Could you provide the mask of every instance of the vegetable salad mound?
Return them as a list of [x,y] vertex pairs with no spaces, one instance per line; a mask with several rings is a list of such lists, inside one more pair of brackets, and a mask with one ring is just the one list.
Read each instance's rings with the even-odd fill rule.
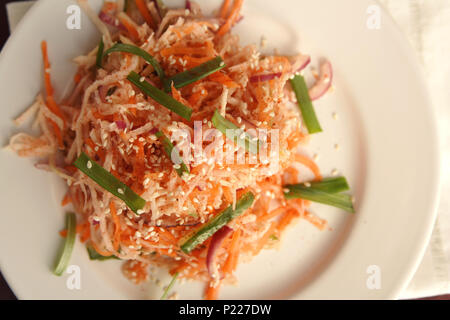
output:
[[[250,259],[264,249],[278,242],[286,228],[299,218],[307,220],[321,230],[328,224],[309,211],[310,200],[354,212],[351,197],[343,192],[350,190],[344,177],[323,178],[317,165],[303,149],[310,135],[323,131],[311,103],[329,91],[332,83],[332,68],[328,61],[323,62],[314,84],[308,86],[302,74],[312,59],[303,53],[294,56],[262,55],[255,45],[241,46],[237,35],[231,32],[233,26],[240,22],[243,0],[225,0],[214,16],[204,15],[197,3],[187,0],[185,8],[169,9],[160,1],[145,0],[105,2],[99,14],[92,11],[86,0],[78,0],[79,4],[101,32],[99,43],[91,52],[73,59],[78,67],[72,92],[60,101],[56,101],[51,79],[51,43],[42,42],[45,92],[38,95],[34,104],[14,122],[20,126],[33,116],[41,133],[37,136],[20,133],[11,138],[9,147],[20,156],[39,158],[36,167],[56,173],[67,182],[68,190],[61,204],[72,205],[75,213],[68,216],[66,229],[60,232],[65,242],[56,264],[55,274],[61,275],[68,263],[76,235],[86,246],[92,260],[123,259],[123,274],[135,283],[148,281],[153,266],[166,268],[173,276],[172,284],[178,279],[192,279],[206,282],[205,299],[217,299],[221,284],[236,283],[235,272],[239,263]],[[298,180],[305,173],[313,179]],[[168,289],[161,297],[168,298]]]

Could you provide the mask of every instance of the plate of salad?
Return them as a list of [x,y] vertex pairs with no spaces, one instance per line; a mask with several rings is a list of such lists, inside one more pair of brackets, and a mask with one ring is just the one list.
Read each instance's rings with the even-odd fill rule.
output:
[[59,1],[41,0],[28,12],[0,56],[0,86],[4,113],[0,125],[4,148],[0,154],[3,211],[0,227],[0,267],[19,299],[356,299],[397,298],[412,276],[422,256],[434,223],[438,190],[438,153],[434,115],[420,69],[406,40],[380,6],[370,1],[292,1],[269,2],[236,0],[212,1],[97,0]]

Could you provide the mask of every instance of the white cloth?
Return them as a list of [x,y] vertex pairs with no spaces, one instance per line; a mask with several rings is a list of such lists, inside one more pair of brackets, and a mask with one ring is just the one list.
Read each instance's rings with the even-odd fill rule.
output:
[[[450,165],[450,93],[449,89],[450,79],[450,0],[379,0],[385,7],[408,37],[412,45],[416,50],[424,68],[435,106],[438,110],[442,157],[442,188],[438,219],[429,245],[421,264],[410,284],[403,294],[401,298],[416,298],[450,293]],[[33,3],[32,1],[26,1],[7,4],[8,17],[11,30],[15,28],[17,24]]]

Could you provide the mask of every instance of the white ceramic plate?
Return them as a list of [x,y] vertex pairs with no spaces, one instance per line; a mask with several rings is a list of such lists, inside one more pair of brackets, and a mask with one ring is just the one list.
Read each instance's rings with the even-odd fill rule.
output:
[[[330,222],[331,230],[320,232],[303,220],[290,229],[278,250],[265,251],[248,264],[241,265],[238,271],[239,286],[222,288],[221,298],[243,299],[296,298],[302,299],[319,298],[397,298],[412,276],[422,256],[434,222],[438,187],[438,154],[434,118],[423,79],[413,53],[402,35],[387,15],[382,12],[380,30],[367,28],[368,9],[374,2],[366,0],[301,0],[265,1],[247,0],[243,12],[245,19],[235,28],[244,43],[258,43],[264,34],[269,44],[262,51],[272,53],[275,47],[287,54],[299,51],[332,61],[335,71],[335,92],[315,104],[325,133],[312,137],[309,149],[311,154],[318,153],[320,166],[325,176],[336,168],[348,178],[356,198],[357,214],[351,215],[322,205],[313,205],[312,210]],[[120,275],[120,262],[90,262],[82,245],[77,244],[71,262],[81,269],[81,290],[69,290],[66,285],[67,274],[60,278],[53,276],[50,271],[60,240],[57,232],[63,225],[64,211],[59,205],[65,187],[57,178],[34,168],[30,160],[19,159],[7,150],[0,152],[0,194],[2,206],[0,228],[0,257],[2,272],[19,298],[66,299],[95,299],[158,298],[161,292],[159,287],[151,284],[141,287],[134,286]],[[40,0],[28,13],[3,50],[0,60],[0,94],[2,106],[0,121],[1,144],[6,145],[9,136],[19,130],[13,126],[11,120],[27,107],[42,88],[41,40],[48,40],[56,91],[61,95],[70,84],[76,67],[70,62],[73,57],[85,52],[98,42],[99,34],[84,15],[81,30],[66,30],[66,9],[74,0]],[[190,283],[175,288],[183,299],[200,299],[203,284]],[[367,285],[371,265],[379,272],[380,287],[376,290]],[[199,1],[209,9],[218,8],[220,1]],[[97,10],[100,6],[101,0],[90,2]],[[339,117],[336,121],[332,116],[335,111]],[[171,5],[182,1],[166,1]],[[339,143],[340,149],[336,151],[334,145]]]

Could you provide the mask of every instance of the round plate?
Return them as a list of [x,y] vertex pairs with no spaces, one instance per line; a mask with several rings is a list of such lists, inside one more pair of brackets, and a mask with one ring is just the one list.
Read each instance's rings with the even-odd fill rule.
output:
[[[396,298],[411,278],[423,254],[433,226],[438,195],[438,150],[433,112],[420,69],[412,51],[403,36],[383,11],[377,16],[377,4],[367,0],[317,0],[249,1],[245,2],[243,13],[244,19],[235,29],[244,44],[251,43],[259,45],[262,35],[267,39],[267,46],[261,49],[264,53],[273,54],[275,48],[285,55],[300,51],[314,56],[313,66],[318,66],[321,59],[330,59],[335,69],[335,90],[315,104],[324,132],[312,137],[307,149],[310,155],[317,154],[323,174],[328,177],[334,168],[347,177],[355,196],[357,213],[353,215],[325,206],[313,204],[311,210],[329,221],[330,230],[319,231],[304,221],[300,221],[287,232],[277,250],[265,250],[251,262],[240,266],[237,273],[239,285],[225,286],[221,292],[221,298],[251,299],[290,298],[361,299]],[[0,258],[2,272],[18,297],[24,299],[142,299],[159,297],[162,289],[153,283],[138,287],[128,282],[120,273],[120,262],[90,262],[83,246],[77,242],[71,262],[80,272],[81,288],[70,290],[71,274],[55,277],[51,270],[60,241],[58,231],[63,228],[64,210],[59,204],[65,190],[64,184],[53,175],[35,169],[31,160],[18,158],[7,149],[0,152],[1,189]],[[68,0],[41,0],[30,10],[4,48],[0,60],[0,92],[3,114],[0,120],[0,137],[4,146],[12,134],[24,129],[14,127],[11,120],[32,103],[37,93],[43,88],[40,43],[44,38],[48,42],[54,83],[60,97],[70,88],[75,69],[70,59],[86,52],[98,43],[99,34],[86,16],[82,15],[81,30],[66,29],[67,7],[76,2]],[[175,286],[182,299],[201,299],[203,283],[186,283]],[[219,7],[220,1],[201,0],[200,4],[209,10]],[[102,0],[90,1],[95,10],[99,10]],[[161,282],[168,283],[168,276],[159,270]],[[170,6],[183,1],[166,1]]]

